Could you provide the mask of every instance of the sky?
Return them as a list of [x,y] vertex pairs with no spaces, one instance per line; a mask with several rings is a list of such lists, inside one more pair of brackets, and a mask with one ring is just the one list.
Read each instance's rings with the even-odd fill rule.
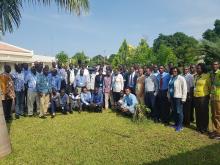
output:
[[50,7],[38,6],[27,4],[24,5],[22,11],[22,19],[20,27],[12,33],[7,33],[2,39],[3,41],[26,49],[33,50],[35,54],[53,56],[59,52],[64,50],[71,58],[76,52],[83,51],[87,54],[85,55],[92,57],[99,54],[106,56],[117,52],[124,39],[126,39],[128,43],[134,46],[137,46],[141,38],[145,38],[149,44],[151,46],[160,33],[167,35],[177,32],[183,32],[198,39],[202,39],[202,33],[209,28],[213,28],[214,21],[220,18],[220,14],[219,10],[220,6],[220,0],[90,0],[90,12],[79,17],[75,15],[59,10],[54,3]]

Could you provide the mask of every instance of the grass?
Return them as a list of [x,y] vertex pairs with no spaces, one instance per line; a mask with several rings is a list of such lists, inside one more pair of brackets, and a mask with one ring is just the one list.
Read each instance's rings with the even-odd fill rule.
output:
[[24,118],[13,121],[10,127],[10,133],[13,149],[13,153],[0,161],[0,164],[7,165],[15,165],[56,164],[122,164],[178,164],[197,164],[212,165],[219,164],[220,160],[220,143],[215,140],[210,140],[207,136],[199,134],[193,130],[185,128],[182,132],[176,133],[172,128],[164,126],[160,124],[155,124],[147,119],[139,124],[133,122],[129,119],[110,111],[101,113],[90,113],[84,112],[80,114],[76,113],[67,116],[57,115],[54,119],[48,118],[44,120],[37,118]]

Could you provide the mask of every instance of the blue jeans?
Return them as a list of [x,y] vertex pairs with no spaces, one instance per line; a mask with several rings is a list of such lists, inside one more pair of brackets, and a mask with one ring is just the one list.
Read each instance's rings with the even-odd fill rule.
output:
[[181,99],[182,98],[175,98],[171,97],[171,104],[173,112],[174,122],[175,122],[175,126],[180,127],[182,127],[183,121],[183,105]]
[[16,115],[20,116],[18,115],[24,115],[24,91],[18,91],[20,92],[16,91],[15,90],[16,98],[16,102],[15,111]]
[[57,108],[56,102],[55,101],[51,101],[51,114],[55,113]]
[[151,110],[150,116],[154,118],[157,116],[156,113],[155,105],[156,97],[154,94],[153,90],[152,92],[146,92],[145,95],[145,103],[147,107]]

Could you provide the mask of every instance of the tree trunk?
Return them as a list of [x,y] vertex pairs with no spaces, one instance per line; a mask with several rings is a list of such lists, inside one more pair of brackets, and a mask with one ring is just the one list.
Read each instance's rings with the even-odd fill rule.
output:
[[9,137],[7,128],[3,112],[1,97],[0,99],[0,159],[5,156],[11,153],[11,146]]

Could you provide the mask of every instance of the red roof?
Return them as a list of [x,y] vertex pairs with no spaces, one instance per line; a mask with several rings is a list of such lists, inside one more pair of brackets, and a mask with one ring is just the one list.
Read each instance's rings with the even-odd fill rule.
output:
[[26,53],[30,53],[31,51],[21,48],[20,48],[16,46],[12,45],[2,42],[0,42],[0,50],[3,51],[10,51],[15,52]]

